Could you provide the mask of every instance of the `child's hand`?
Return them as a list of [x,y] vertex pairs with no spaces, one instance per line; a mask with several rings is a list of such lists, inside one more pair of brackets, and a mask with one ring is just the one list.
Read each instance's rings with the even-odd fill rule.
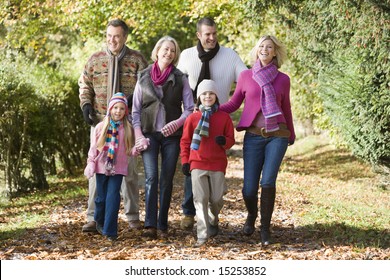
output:
[[92,178],[95,172],[95,163],[91,162],[89,163],[88,163],[84,171],[84,174],[87,178],[88,179]]
[[190,164],[188,163],[186,163],[182,165],[182,173],[186,176],[191,176],[190,169]]
[[226,144],[226,137],[222,135],[221,136],[217,136],[215,137],[215,141],[217,144],[222,146]]
[[136,157],[140,155],[140,151],[137,150],[136,146],[134,146],[131,151],[130,156],[132,157]]

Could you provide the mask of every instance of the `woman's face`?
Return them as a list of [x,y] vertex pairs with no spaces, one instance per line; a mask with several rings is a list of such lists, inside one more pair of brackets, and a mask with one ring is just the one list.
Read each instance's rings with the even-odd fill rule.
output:
[[200,101],[203,106],[207,107],[211,107],[216,101],[216,94],[214,92],[208,91],[203,93],[198,97],[200,97]]
[[169,41],[164,41],[159,49],[157,53],[157,56],[159,63],[164,63],[162,64],[168,65],[172,63],[176,56],[176,50],[175,45],[173,42]]
[[119,121],[123,119],[125,115],[126,111],[126,106],[125,104],[121,102],[117,102],[112,108],[110,112],[111,117],[113,121]]
[[258,49],[257,55],[263,66],[265,66],[271,63],[274,57],[276,57],[275,47],[273,41],[269,39],[265,39],[260,45]]

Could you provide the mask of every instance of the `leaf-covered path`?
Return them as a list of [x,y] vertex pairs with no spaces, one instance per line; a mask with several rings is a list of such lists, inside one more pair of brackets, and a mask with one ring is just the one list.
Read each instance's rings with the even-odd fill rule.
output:
[[[0,259],[15,259],[62,260],[75,259],[114,260],[142,259],[153,260],[161,259],[180,260],[190,260],[211,259],[215,260],[288,259],[329,259],[333,260],[350,259],[363,259],[388,260],[390,255],[388,231],[374,232],[373,239],[381,235],[386,243],[379,246],[366,246],[357,248],[350,239],[350,235],[345,234],[345,238],[340,238],[342,232],[364,235],[373,234],[372,230],[346,226],[340,221],[327,224],[315,223],[309,226],[299,226],[296,218],[307,210],[306,206],[313,202],[306,195],[304,189],[305,184],[320,184],[326,176],[339,177],[346,181],[355,179],[352,176],[333,168],[329,161],[350,162],[356,168],[361,168],[359,173],[369,172],[346,153],[328,153],[328,165],[318,169],[319,161],[325,158],[319,149],[316,162],[312,157],[286,157],[278,180],[278,190],[273,218],[273,244],[266,247],[259,246],[259,221],[257,221],[257,229],[253,237],[247,237],[240,233],[246,216],[245,208],[241,193],[242,183],[242,143],[238,142],[229,153],[229,164],[227,176],[228,193],[224,196],[225,203],[220,216],[220,234],[210,240],[207,246],[195,249],[196,231],[188,232],[180,229],[181,205],[183,194],[183,176],[178,168],[176,175],[169,219],[170,225],[169,235],[167,239],[148,240],[141,237],[141,231],[129,231],[121,209],[120,216],[118,241],[112,242],[97,234],[80,232],[85,221],[86,197],[56,206],[44,205],[31,205],[29,209],[33,211],[49,211],[50,217],[48,222],[36,228],[28,229],[20,238],[3,241],[0,250]],[[363,175],[359,180],[367,180],[368,185],[373,177]],[[144,209],[143,199],[145,194],[141,186],[141,210]],[[323,168],[327,169],[327,176],[319,174]],[[86,179],[81,183],[87,185]],[[141,220],[144,214],[142,210]]]

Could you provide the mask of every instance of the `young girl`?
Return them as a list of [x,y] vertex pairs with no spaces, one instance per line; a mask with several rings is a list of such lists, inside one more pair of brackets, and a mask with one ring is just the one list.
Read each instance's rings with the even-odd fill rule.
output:
[[128,156],[135,155],[132,151],[133,141],[133,132],[132,127],[128,120],[128,106],[126,96],[122,93],[116,93],[111,97],[105,118],[95,127],[95,137],[90,141],[91,145],[88,154],[87,166],[84,172],[85,176],[89,179],[96,173],[96,179],[97,197],[95,201],[96,208],[94,216],[97,231],[101,234],[106,236],[110,240],[116,240],[118,235],[118,215],[120,203],[120,192],[123,176],[126,176],[128,171]]
[[199,110],[188,117],[184,125],[183,135],[181,139],[181,157],[183,174],[187,176],[191,175],[193,196],[197,219],[197,239],[196,246],[201,246],[211,237],[218,235],[218,216],[223,205],[223,197],[225,185],[225,175],[227,164],[226,150],[232,147],[235,143],[234,136],[234,129],[232,121],[229,114],[218,110],[219,106],[217,89],[214,80],[203,80],[199,85],[197,91],[197,106]]

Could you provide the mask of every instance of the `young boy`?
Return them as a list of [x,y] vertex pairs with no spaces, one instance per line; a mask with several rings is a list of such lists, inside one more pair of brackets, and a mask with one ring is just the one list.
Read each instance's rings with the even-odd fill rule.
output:
[[232,121],[229,114],[218,110],[219,106],[218,93],[214,80],[203,80],[199,85],[197,91],[197,106],[199,110],[188,117],[185,122],[184,129],[180,144],[181,148],[181,158],[183,174],[187,176],[191,175],[193,196],[197,219],[197,241],[195,246],[200,246],[206,243],[209,237],[217,236],[218,232],[218,216],[223,204],[223,197],[225,185],[225,174],[227,166],[227,161],[226,150],[232,147],[235,143],[234,136],[234,129]]

